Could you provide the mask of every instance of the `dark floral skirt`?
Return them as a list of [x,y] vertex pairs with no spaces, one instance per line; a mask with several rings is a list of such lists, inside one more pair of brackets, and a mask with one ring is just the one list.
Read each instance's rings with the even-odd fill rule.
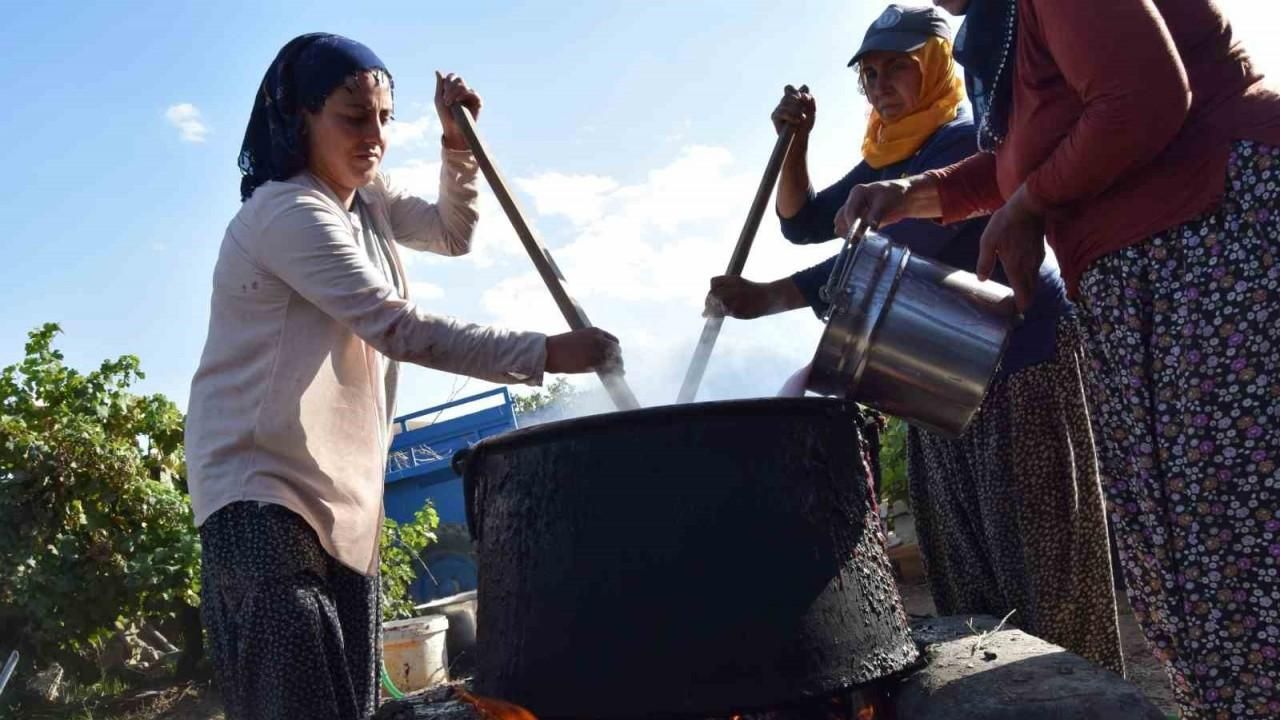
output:
[[1085,392],[1086,360],[1077,319],[1069,316],[1059,321],[1055,359],[1023,369],[993,387],[963,437],[953,440],[912,428],[908,435],[908,473],[913,512],[932,595],[939,612],[945,615],[984,613],[1001,617],[1014,610],[1011,623],[1119,673],[1123,671],[1109,544]]
[[1230,159],[1225,200],[1216,211],[1095,262],[1081,280],[1092,366],[1094,414],[1104,484],[1130,601],[1151,647],[1166,668],[1185,718],[1280,718],[1280,408],[1280,148],[1239,141]]
[[323,720],[358,720],[372,716],[378,703],[377,673],[381,656],[379,577],[367,577],[340,564],[324,551],[312,529],[301,517],[281,506],[254,502],[236,502],[213,513],[200,529],[202,545],[202,614],[216,678],[222,694],[228,720],[282,720],[300,718]]

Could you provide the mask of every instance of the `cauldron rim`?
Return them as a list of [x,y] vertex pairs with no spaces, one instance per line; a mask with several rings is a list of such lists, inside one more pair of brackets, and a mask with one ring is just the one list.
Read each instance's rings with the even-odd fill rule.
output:
[[862,417],[862,411],[856,402],[830,397],[806,397],[802,398],[751,398],[653,406],[630,410],[609,412],[552,421],[510,431],[482,439],[469,449],[474,450],[513,446],[525,443],[554,441],[559,436],[626,422],[643,423],[657,421],[671,421],[690,416],[705,417],[717,415],[769,411],[785,414],[810,414],[815,415],[848,414],[853,420]]
[[761,413],[821,416],[846,415],[853,423],[863,417],[863,411],[855,401],[827,397],[781,398],[774,397],[725,400],[654,406],[631,410],[610,412],[548,422],[487,437],[454,453],[451,463],[455,473],[463,479],[464,507],[469,535],[474,542],[480,539],[475,507],[475,483],[469,468],[475,458],[494,452],[513,449],[539,443],[557,442],[571,435],[616,426],[628,420],[632,426],[662,422],[667,423],[689,416],[705,417],[729,414],[757,414]]

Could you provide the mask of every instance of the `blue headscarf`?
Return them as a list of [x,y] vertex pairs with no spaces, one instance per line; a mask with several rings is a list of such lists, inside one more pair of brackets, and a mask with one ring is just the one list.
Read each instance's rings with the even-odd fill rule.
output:
[[256,188],[269,181],[287,179],[307,167],[307,152],[303,111],[318,112],[331,92],[353,75],[368,70],[379,70],[391,77],[384,63],[365,45],[338,35],[326,33],[310,33],[294,38],[281,49],[267,71],[258,91],[239,155],[238,164],[243,176],[241,182],[241,200],[246,201]]
[[972,0],[966,13],[966,18],[957,36],[953,53],[957,62],[964,67],[966,88],[975,116],[979,149],[991,153],[1003,143],[1008,133],[1013,83],[1012,79],[1016,57],[1017,15],[1017,0]]

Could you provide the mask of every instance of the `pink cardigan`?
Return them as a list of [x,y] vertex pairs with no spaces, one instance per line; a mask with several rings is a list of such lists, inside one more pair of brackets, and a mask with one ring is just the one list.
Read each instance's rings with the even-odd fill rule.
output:
[[[214,273],[210,323],[204,351],[192,384],[186,433],[189,486],[197,525],[223,506],[240,500],[281,504],[306,519],[329,554],[358,572],[377,572],[384,471],[394,405],[397,360],[501,383],[541,384],[545,360],[545,335],[479,326],[428,313],[395,288],[370,260],[361,240],[359,215],[347,211],[321,181],[306,172],[287,181],[264,184],[241,208],[225,233]],[[385,177],[358,191],[385,239],[401,287],[408,287],[395,245],[452,256],[468,253],[476,221],[476,163],[469,152],[443,151],[439,201],[436,205],[397,190]]]
[[1255,67],[1218,6],[1209,0],[1018,0],[1019,21],[1009,137],[994,155],[980,154],[930,175],[937,177],[945,223],[998,210],[1023,183],[1029,195],[1047,208],[1047,233],[1073,297],[1077,292],[1080,278],[1094,260],[1200,216],[1220,204],[1226,184],[1226,167],[1235,140],[1280,144],[1280,96]]

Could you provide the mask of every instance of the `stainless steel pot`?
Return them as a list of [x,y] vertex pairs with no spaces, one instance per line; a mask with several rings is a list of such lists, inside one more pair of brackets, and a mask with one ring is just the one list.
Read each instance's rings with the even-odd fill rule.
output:
[[823,292],[830,304],[826,329],[817,348],[807,388],[816,393],[855,400],[924,428],[953,437],[961,434],[979,408],[997,368],[1017,315],[1010,288],[994,282],[980,282],[975,275],[920,256],[878,234],[861,231],[848,237],[844,251]]

